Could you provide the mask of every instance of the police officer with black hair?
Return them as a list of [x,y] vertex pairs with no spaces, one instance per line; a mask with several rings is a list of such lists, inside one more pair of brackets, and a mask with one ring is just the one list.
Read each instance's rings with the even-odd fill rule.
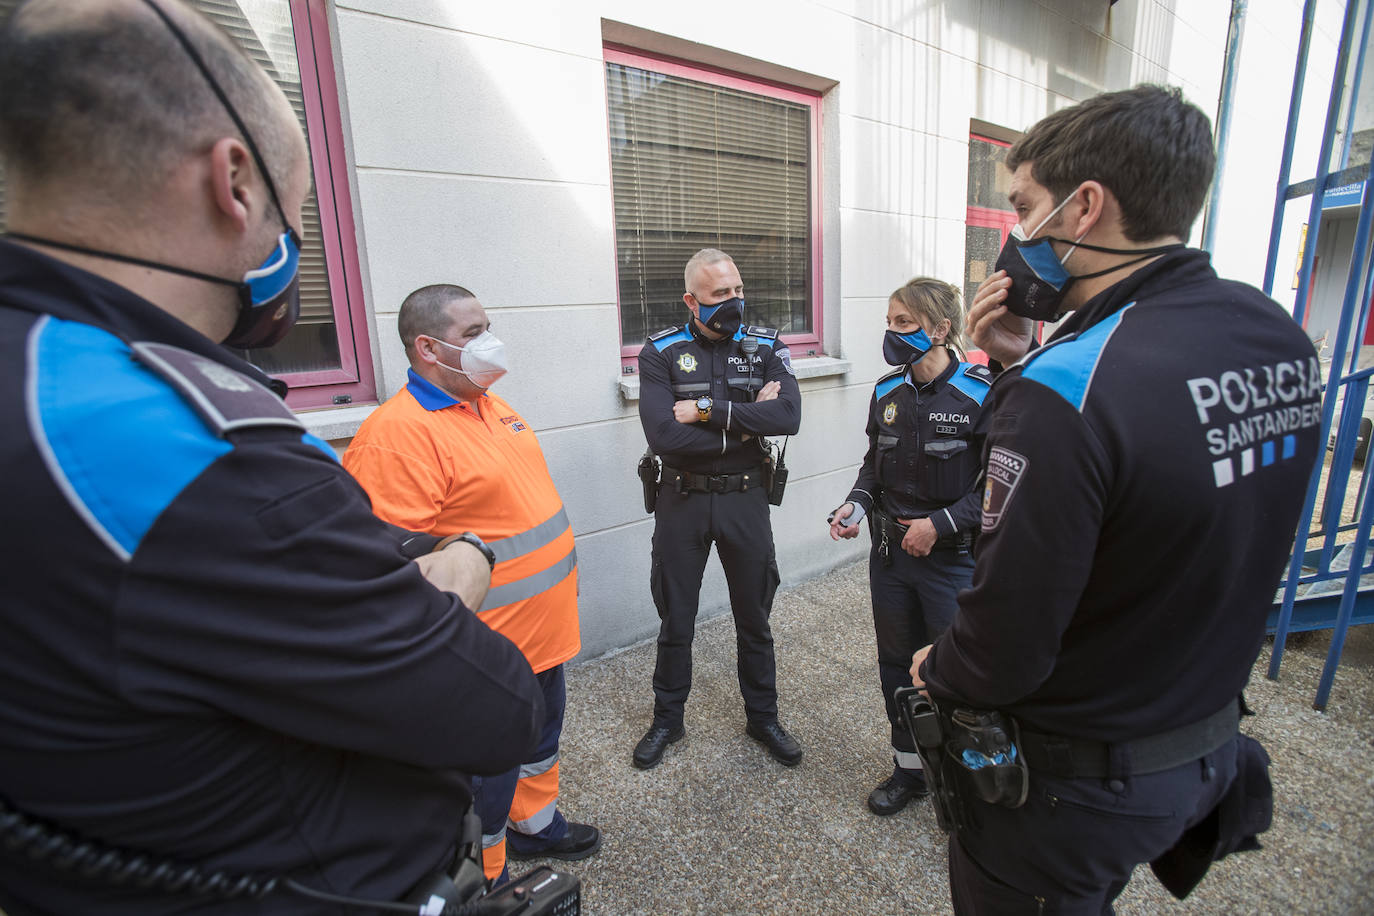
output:
[[746,714],[746,732],[786,766],[796,765],[804,755],[800,744],[778,722],[774,650],[768,619],[778,579],[764,470],[766,436],[796,434],[800,423],[800,395],[788,351],[773,328],[743,327],[743,284],[733,259],[722,250],[702,249],[688,261],[684,273],[689,323],[653,334],[640,353],[640,417],[650,449],[663,460],[656,500],[650,587],[661,621],[653,685],[655,701],[652,725],[634,749],[633,764],[643,770],[658,765],[667,746],[684,736],[683,711],[691,684],[691,649],[702,577],[712,543],[716,545],[728,585],[737,638],[737,671]]
[[[1264,816],[1231,818],[1228,811],[1263,806],[1269,787],[1264,750],[1238,731],[1240,696],[1264,638],[1265,619],[1293,539],[1310,472],[1319,454],[1321,372],[1312,343],[1285,311],[1254,288],[1217,278],[1206,253],[1184,245],[1212,178],[1215,160],[1208,118],[1174,89],[1144,86],[1094,97],[1039,121],[1008,153],[1009,198],[1020,220],[969,312],[973,340],[1006,365],[989,392],[985,484],[975,576],[947,633],[913,657],[912,674],[948,715],[955,743],[994,733],[983,724],[1002,716],[996,759],[971,754],[950,772],[963,797],[962,822],[950,839],[950,883],[956,913],[1108,913],[1137,865],[1148,861],[1176,896],[1186,893],[1210,862],[1268,825]],[[980,770],[1021,764],[1029,771],[1018,792],[992,793]],[[1031,323],[1070,311],[1045,346],[1027,356]]]
[[993,376],[985,366],[961,361],[955,350],[964,320],[960,294],[954,286],[935,278],[917,277],[895,291],[889,300],[883,350],[886,362],[899,368],[879,379],[869,404],[866,432],[870,443],[852,491],[828,519],[832,539],[856,537],[861,519],[867,518],[873,543],[868,569],[878,651],[880,684],[891,729],[894,770],[867,798],[873,813],[888,817],[929,791],[918,753],[893,701],[894,690],[912,684],[908,669],[912,653],[942,634],[954,616],[958,591],[968,586],[974,570],[972,546],[979,520],[983,403]]

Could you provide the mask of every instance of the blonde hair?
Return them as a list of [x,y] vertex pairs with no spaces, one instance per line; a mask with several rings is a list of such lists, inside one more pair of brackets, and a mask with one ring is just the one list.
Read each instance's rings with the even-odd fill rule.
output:
[[933,326],[938,326],[941,320],[948,320],[950,327],[945,342],[953,347],[961,357],[966,355],[962,337],[964,312],[959,289],[951,284],[934,278],[918,277],[909,281],[891,294],[890,300],[899,303],[918,323],[923,319]]

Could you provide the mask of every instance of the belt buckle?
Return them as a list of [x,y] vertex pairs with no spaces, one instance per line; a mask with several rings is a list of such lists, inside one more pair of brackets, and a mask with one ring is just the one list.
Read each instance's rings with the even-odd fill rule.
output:
[[709,475],[707,478],[707,488],[708,492],[717,493],[725,493],[728,480],[728,475]]

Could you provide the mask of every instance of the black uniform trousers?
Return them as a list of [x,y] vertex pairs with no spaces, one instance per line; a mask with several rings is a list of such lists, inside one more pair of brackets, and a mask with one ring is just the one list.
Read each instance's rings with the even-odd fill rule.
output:
[[875,538],[869,561],[870,590],[877,644],[880,684],[891,729],[891,741],[899,765],[907,769],[919,769],[914,741],[902,722],[893,695],[898,688],[912,685],[910,667],[914,652],[938,638],[952,622],[957,609],[957,593],[970,586],[974,565],[972,554],[954,549],[938,549],[923,557],[914,557],[902,550],[898,541],[888,541],[889,562],[885,564],[880,554],[879,543]]
[[971,827],[949,838],[949,869],[955,916],[1020,916],[1027,913],[1048,916],[1099,916],[1113,913],[1112,902],[1125,887],[1136,865],[1154,860],[1173,846],[1184,831],[1212,811],[1236,775],[1237,743],[1234,738],[1200,759],[1160,772],[1117,779],[1053,777],[1031,770],[1028,799],[1022,808],[1010,809],[971,799],[966,805]]
[[729,493],[679,492],[670,483],[660,484],[656,507],[652,554],[651,590],[661,622],[653,684],[655,695],[654,725],[680,725],[692,675],[691,650],[702,578],[712,543],[716,545],[727,583],[736,630],[738,679],[748,721],[763,723],[777,719],[775,659],[769,620],[773,598],[779,582],[766,492],[763,486]]

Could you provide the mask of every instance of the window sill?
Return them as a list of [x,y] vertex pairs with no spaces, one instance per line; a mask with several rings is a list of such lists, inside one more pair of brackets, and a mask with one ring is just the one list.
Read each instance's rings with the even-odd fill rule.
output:
[[[850,371],[851,363],[846,360],[826,356],[792,359],[792,365],[795,375],[799,380],[844,375]],[[620,393],[625,401],[632,402],[639,400],[640,377],[636,375],[623,376],[618,379]]]
[[352,438],[365,419],[377,408],[378,404],[366,404],[354,406],[337,407],[300,411],[296,413],[297,419],[303,423],[309,433],[329,442]]

